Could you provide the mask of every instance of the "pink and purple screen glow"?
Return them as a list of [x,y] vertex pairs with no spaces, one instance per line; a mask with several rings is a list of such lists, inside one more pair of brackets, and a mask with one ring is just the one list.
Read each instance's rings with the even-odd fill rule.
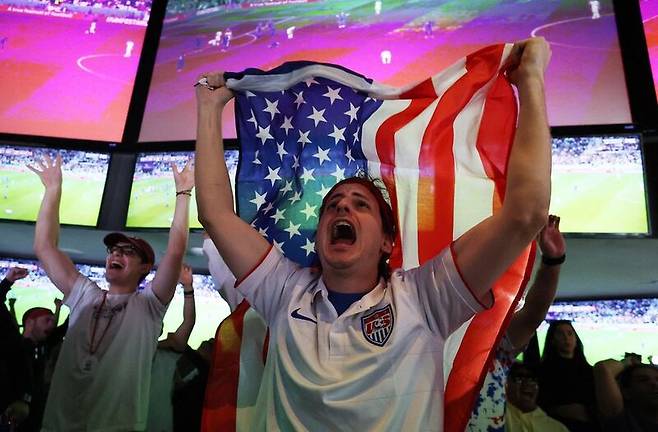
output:
[[0,109],[0,132],[7,133],[119,142],[122,137],[151,5],[151,0],[59,0],[54,2],[30,0],[0,0]]
[[[550,123],[554,126],[631,123],[631,119],[619,44],[611,0],[596,2],[561,0],[548,2],[523,0],[476,2],[436,0],[403,1],[399,0],[364,1],[284,0],[254,2],[250,1],[228,0],[214,4],[170,0],[159,46],[140,137],[140,141],[190,140],[194,138],[195,112],[193,84],[200,73],[223,70],[238,71],[248,68],[270,69],[286,61],[309,60],[338,64],[386,84],[400,86],[419,81],[442,70],[466,55],[486,45],[521,40],[533,35],[545,37],[551,44],[553,55],[546,77],[547,99]],[[225,137],[236,137],[232,109],[227,109],[224,118]]]

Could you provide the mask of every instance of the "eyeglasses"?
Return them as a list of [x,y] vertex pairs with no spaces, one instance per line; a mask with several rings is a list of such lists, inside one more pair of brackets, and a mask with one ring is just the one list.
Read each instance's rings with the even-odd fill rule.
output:
[[519,385],[524,384],[537,386],[538,382],[536,378],[528,376],[516,376],[514,377],[510,377],[510,381],[514,384],[518,384]]
[[110,255],[116,253],[126,256],[130,257],[138,255],[138,252],[134,246],[130,245],[115,245],[107,248],[107,253]]

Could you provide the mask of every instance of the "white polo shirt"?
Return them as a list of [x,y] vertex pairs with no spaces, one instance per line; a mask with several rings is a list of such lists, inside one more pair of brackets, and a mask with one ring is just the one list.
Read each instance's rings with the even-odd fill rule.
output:
[[443,427],[443,395],[444,391],[443,354],[445,339],[463,323],[484,308],[462,282],[451,253],[448,249],[420,267],[408,271],[396,270],[387,284],[381,281],[374,289],[352,305],[339,318],[328,297],[328,292],[319,274],[308,268],[302,268],[284,257],[273,247],[261,263],[236,287],[266,321],[270,329],[268,357],[254,415],[254,430],[273,431],[277,430],[346,431],[387,430],[440,431]]

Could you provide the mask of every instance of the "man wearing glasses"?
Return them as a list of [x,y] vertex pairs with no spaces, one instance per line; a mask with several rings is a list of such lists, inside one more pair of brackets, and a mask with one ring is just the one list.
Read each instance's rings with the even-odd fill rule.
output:
[[104,291],[95,283],[79,273],[70,258],[58,248],[59,226],[58,216],[62,182],[61,159],[45,157],[38,165],[28,167],[37,174],[46,188],[36,223],[34,247],[36,255],[51,281],[64,295],[64,302],[70,309],[69,328],[57,362],[46,407],[42,431],[138,431],[145,430],[147,421],[151,366],[166,309],[173,296],[180,272],[188,235],[188,214],[191,191],[194,185],[193,169],[190,162],[180,171],[172,164],[173,175],[176,187],[176,205],[166,252],[160,262],[155,277],[150,285],[141,290],[137,288],[154,266],[155,252],[145,240],[113,232],[103,239],[108,251],[105,264],[105,275],[110,290]]
[[507,409],[505,415],[505,430],[509,432],[533,431],[542,432],[568,432],[568,429],[561,423],[547,415],[537,404],[537,397],[539,388],[536,372],[530,366],[519,363],[515,363],[511,367],[508,380],[506,384],[507,404]]

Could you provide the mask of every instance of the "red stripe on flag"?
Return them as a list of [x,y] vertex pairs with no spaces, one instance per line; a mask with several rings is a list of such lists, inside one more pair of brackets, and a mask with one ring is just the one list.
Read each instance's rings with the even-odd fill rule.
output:
[[466,58],[466,68],[468,72],[449,88],[440,100],[424,135],[419,156],[419,167],[420,175],[418,187],[417,215],[418,225],[419,265],[435,256],[453,241],[455,171],[454,167],[453,140],[453,124],[456,118],[477,91],[481,89],[497,72],[505,45],[494,45],[480,50]]
[[[436,95],[434,92],[434,98],[429,98],[412,100],[410,105],[404,110],[392,116],[384,121],[377,130],[375,138],[376,151],[381,164],[381,177],[388,191],[391,203],[393,214],[398,215],[398,205],[395,181],[395,133],[405,126],[414,119],[434,101]],[[402,266],[402,254],[400,230],[398,228],[393,250],[389,261],[392,268],[398,268]],[[418,87],[426,87],[426,82],[422,82]],[[426,88],[422,91],[427,92]],[[414,91],[413,88],[410,93]]]
[[[520,287],[524,287],[530,277],[535,254],[534,244],[524,251],[507,271],[496,283],[493,288],[495,299],[494,307],[478,314],[474,317],[464,335],[447,380],[444,405],[445,410],[444,425],[444,431],[464,431],[470,418],[474,404],[487,372],[485,365],[492,361],[499,339],[502,335],[501,327],[506,328],[513,311],[509,305],[517,303],[523,291]],[[459,365],[464,367],[453,367]]]
[[[531,273],[535,250],[534,244],[523,252],[493,287],[495,300],[494,307],[475,316],[464,335],[453,364],[458,366],[452,369],[446,384],[444,428],[448,431],[465,429],[471,415],[474,404],[487,372],[487,365],[492,361],[497,347],[506,329]],[[499,211],[504,196],[506,184],[507,165],[513,142],[517,115],[517,105],[512,88],[503,76],[499,75],[487,95],[480,125],[476,147],[488,177],[494,181],[495,189],[492,204],[493,212]]]
[[218,327],[215,337],[215,348],[205,394],[201,427],[203,432],[230,431],[236,431],[236,426],[238,388],[239,382],[240,358],[243,330],[244,317],[250,306],[245,299],[238,306]]

